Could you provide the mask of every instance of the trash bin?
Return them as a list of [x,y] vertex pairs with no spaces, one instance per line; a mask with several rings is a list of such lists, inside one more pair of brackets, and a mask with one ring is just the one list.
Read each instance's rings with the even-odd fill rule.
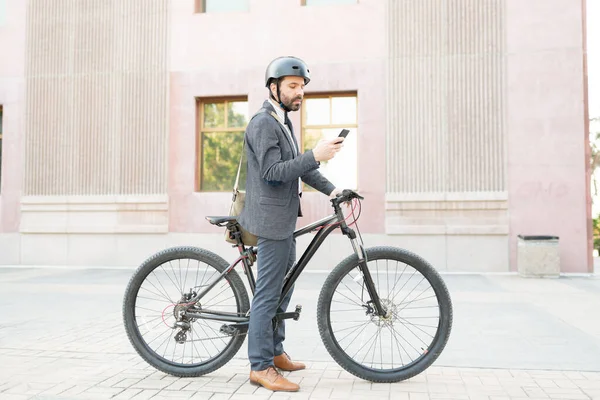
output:
[[517,262],[518,272],[521,276],[528,277],[559,277],[560,273],[559,237],[555,236],[536,236],[518,235]]

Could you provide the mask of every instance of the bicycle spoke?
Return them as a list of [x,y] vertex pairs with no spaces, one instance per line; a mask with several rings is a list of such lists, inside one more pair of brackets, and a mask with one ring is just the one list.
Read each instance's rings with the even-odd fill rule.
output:
[[362,306],[362,304],[360,304],[354,301],[347,296],[340,292],[338,293],[343,296],[352,302],[357,305]]
[[169,265],[171,268],[171,270],[173,273],[174,278],[177,283],[176,284],[174,282],[174,286],[175,285],[177,289],[178,288],[181,295],[183,296],[183,290],[180,283],[177,279],[177,275],[174,270],[172,265],[171,261],[168,261]]
[[[413,289],[398,303],[400,304],[404,304],[405,301],[410,295],[419,285],[425,278],[426,277],[422,277],[421,279]],[[395,298],[397,294],[395,294],[392,298],[392,303]],[[426,287],[419,295],[423,293],[423,292],[428,289]],[[415,297],[418,298],[418,296]]]
[[[174,303],[174,301],[169,297],[168,292],[160,282],[159,280],[159,283],[164,292],[164,296],[169,302],[170,303]],[[148,279],[148,283],[151,285],[162,294],[163,292],[159,289],[149,280]],[[153,270],[152,274],[155,278],[156,276]],[[141,288],[144,286],[140,287]],[[147,288],[146,290],[148,290]]]
[[[156,318],[149,320],[151,321],[144,322],[143,324],[139,325],[138,326],[138,327],[142,327],[143,326],[159,319],[163,320],[162,319],[162,314],[161,316],[155,317]],[[137,316],[136,316],[136,318],[141,318]]]
[[[361,304],[363,301],[362,297],[360,297],[350,288],[344,283],[342,282],[343,285],[353,294],[354,294]],[[353,300],[346,296],[345,296],[348,300],[353,301]],[[354,304],[360,304],[358,303],[354,302],[356,303]]]
[[[202,346],[206,350],[206,354],[210,357],[210,353],[211,354],[204,344],[204,341],[202,340],[200,340],[200,343]],[[197,333],[194,328],[193,326],[191,329],[191,331],[192,331],[197,334]]]
[[[402,304],[411,304],[417,301],[427,300],[428,299],[433,298],[437,298],[437,297],[434,293],[434,295],[427,297],[418,299],[416,298],[410,301],[403,303],[399,303]],[[436,306],[416,307],[409,307],[405,306],[398,310],[399,311],[406,309],[426,308],[439,308]]]
[[[428,344],[426,343],[417,335],[408,327],[410,326],[414,326],[425,334],[431,337],[432,338],[435,336],[430,334],[429,334],[419,327],[416,326],[410,323],[406,324],[403,324],[407,329],[409,331],[416,337],[426,346],[428,346]],[[400,318],[400,320],[403,320],[403,318]]]
[[[396,343],[396,347],[398,350],[400,356],[401,362],[404,366],[404,362],[402,358],[402,352],[398,346],[402,347],[402,351],[403,349],[405,353],[410,359],[410,356],[404,347],[397,338],[397,333],[393,327],[394,326],[390,327],[391,339],[392,337],[394,338]],[[413,361],[411,357],[411,362]]]
[[[227,285],[222,286],[225,287],[221,291],[212,297],[207,300],[203,301],[203,304],[208,307],[208,304],[212,304],[209,302],[211,301],[229,289],[231,288]],[[235,296],[231,296],[230,298],[234,297]]]
[[202,308],[204,308],[208,309],[213,308],[218,305],[219,305],[225,301],[232,299],[236,299],[235,298],[234,296],[230,296],[218,302],[213,304],[213,303],[206,305]]
[[[161,268],[164,272],[167,277],[171,282],[176,289],[179,289],[178,286],[172,279],[168,273],[163,267],[161,264]],[[180,295],[182,295],[181,291],[180,290]],[[162,287],[162,284],[161,285]]]

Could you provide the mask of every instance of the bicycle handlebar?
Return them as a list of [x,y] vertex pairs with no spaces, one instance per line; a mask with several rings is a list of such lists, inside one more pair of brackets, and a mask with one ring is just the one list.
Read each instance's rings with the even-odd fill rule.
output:
[[342,203],[350,201],[356,198],[360,200],[363,200],[364,198],[354,191],[349,189],[344,189],[341,194],[336,195],[335,199],[331,199],[332,204],[337,205],[338,205]]

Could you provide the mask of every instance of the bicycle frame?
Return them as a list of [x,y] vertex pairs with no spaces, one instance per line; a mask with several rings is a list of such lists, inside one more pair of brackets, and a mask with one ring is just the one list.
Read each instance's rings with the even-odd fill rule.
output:
[[[339,227],[342,233],[350,239],[353,248],[358,257],[365,282],[366,287],[378,315],[386,316],[386,311],[381,304],[369,271],[366,265],[366,254],[362,245],[357,241],[355,232],[346,225],[343,214],[338,204],[334,205],[335,213],[329,216],[294,231],[293,236],[297,238],[318,229],[317,233],[301,256],[297,263],[292,266],[284,278],[284,282],[278,305],[279,306],[302,272],[329,234]],[[217,277],[195,296],[189,300],[189,303],[196,303],[218,283],[221,279],[241,262],[245,273],[248,279],[249,286],[253,296],[255,292],[255,279],[251,267],[253,263],[250,258],[254,254],[254,249],[245,247],[238,238],[238,249],[241,255],[232,263]],[[248,322],[249,316],[240,316],[234,313],[214,312],[205,309],[201,313],[187,312],[187,317],[207,319],[238,323]],[[285,313],[289,319],[291,313]]]

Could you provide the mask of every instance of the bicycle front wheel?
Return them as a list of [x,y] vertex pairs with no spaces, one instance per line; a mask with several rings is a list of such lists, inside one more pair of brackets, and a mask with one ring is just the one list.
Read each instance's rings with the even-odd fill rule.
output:
[[422,372],[436,360],[446,345],[450,334],[452,322],[452,304],[447,288],[437,271],[419,256],[401,249],[389,247],[374,247],[366,250],[368,269],[381,302],[387,313],[385,317],[378,316],[368,293],[357,256],[351,255],[339,264],[327,278],[319,296],[317,314],[319,331],[325,347],[336,362],[348,372],[363,379],[375,382],[396,382],[407,379]]
[[[221,367],[235,355],[244,341],[246,331],[221,329],[228,322],[184,316],[188,301],[205,288],[228,267],[227,262],[215,254],[206,250],[190,247],[177,247],[162,251],[146,260],[133,275],[126,289],[123,307],[123,314],[125,329],[132,345],[140,356],[151,365],[161,371],[179,377],[190,377],[204,375]],[[194,313],[227,313],[231,315],[245,316],[249,308],[249,300],[244,284],[236,272],[232,270],[227,274],[194,306]]]

